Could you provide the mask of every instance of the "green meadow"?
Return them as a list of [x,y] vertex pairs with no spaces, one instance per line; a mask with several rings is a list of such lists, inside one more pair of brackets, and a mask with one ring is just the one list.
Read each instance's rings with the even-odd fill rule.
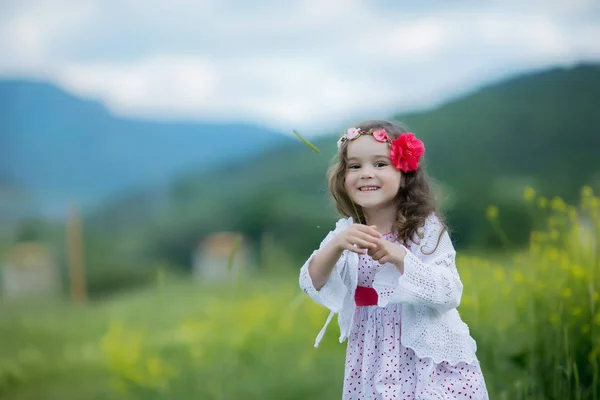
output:
[[[201,284],[159,269],[151,285],[79,305],[60,300],[52,302],[0,303],[0,398],[13,400],[74,399],[329,399],[341,397],[345,345],[337,343],[338,327],[332,323],[319,349],[313,348],[313,342],[327,315],[327,310],[315,304],[299,290],[296,275],[291,273],[258,275],[226,285]],[[517,251],[465,252],[458,256],[457,263],[465,288],[459,310],[478,343],[478,353],[492,399],[597,399],[599,395],[600,320],[598,283],[600,214],[600,200],[589,187],[583,187],[579,204],[569,205],[560,198],[548,199],[539,196],[530,188],[525,190],[523,202],[535,217],[528,246]],[[483,217],[502,238],[502,209],[492,205]],[[288,271],[298,270],[301,265],[289,265]]]

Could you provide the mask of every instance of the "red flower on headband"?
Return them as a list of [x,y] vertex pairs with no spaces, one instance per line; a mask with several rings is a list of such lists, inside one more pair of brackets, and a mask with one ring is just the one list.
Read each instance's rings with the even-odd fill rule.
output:
[[396,168],[404,172],[411,172],[417,170],[419,162],[425,151],[425,148],[423,142],[415,137],[413,133],[408,132],[401,135],[396,139],[392,141],[392,146],[390,152],[391,160]]

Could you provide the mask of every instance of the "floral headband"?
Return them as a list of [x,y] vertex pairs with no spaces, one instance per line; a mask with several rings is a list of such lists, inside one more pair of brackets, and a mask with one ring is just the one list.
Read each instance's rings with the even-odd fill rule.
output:
[[403,133],[397,138],[393,140],[389,137],[385,129],[371,129],[367,131],[354,127],[348,129],[342,137],[338,140],[337,144],[338,150],[346,142],[354,140],[363,135],[372,135],[375,140],[382,143],[387,142],[390,149],[390,158],[394,166],[398,169],[406,173],[416,171],[418,167],[419,162],[425,151],[424,145],[422,141],[416,138],[414,134],[410,132]]

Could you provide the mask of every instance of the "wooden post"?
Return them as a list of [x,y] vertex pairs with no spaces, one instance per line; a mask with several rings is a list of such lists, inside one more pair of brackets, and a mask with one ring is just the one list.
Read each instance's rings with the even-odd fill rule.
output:
[[81,219],[77,207],[71,206],[67,223],[67,241],[68,263],[70,290],[71,297],[74,302],[86,303],[87,299],[86,281],[84,271],[82,234]]

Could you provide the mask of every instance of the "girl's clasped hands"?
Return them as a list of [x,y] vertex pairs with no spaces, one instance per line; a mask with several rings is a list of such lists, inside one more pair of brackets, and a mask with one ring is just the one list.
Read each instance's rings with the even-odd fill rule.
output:
[[406,254],[405,248],[386,239],[376,230],[376,226],[370,226],[359,224],[353,224],[340,233],[335,239],[337,242],[337,246],[340,251],[347,250],[360,254],[367,254],[381,264],[392,263],[398,267],[402,267],[404,258]]

